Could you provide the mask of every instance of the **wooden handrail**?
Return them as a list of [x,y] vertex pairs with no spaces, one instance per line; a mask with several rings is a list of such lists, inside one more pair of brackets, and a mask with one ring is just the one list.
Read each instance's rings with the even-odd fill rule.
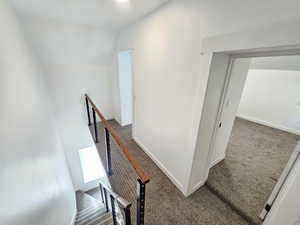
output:
[[91,99],[86,93],[85,96],[88,100],[100,118],[105,128],[107,128],[110,134],[113,138],[115,142],[119,147],[132,166],[142,182],[144,184],[148,183],[150,180],[149,176],[147,175],[146,174],[139,164],[128,150],[126,146],[124,145],[122,141],[100,111]]

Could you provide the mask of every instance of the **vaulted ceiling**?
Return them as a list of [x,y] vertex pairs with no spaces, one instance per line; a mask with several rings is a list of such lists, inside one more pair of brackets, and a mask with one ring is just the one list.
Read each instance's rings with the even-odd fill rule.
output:
[[101,28],[106,28],[108,29],[117,30],[132,23],[151,12],[170,0],[21,0],[10,0],[13,6],[20,14],[47,18],[67,23],[71,23],[94,26]]

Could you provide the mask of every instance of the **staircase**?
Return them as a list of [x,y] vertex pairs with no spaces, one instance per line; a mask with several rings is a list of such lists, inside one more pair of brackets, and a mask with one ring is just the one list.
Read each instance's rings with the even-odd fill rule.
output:
[[107,212],[105,205],[101,202],[89,195],[85,193],[81,192],[77,192],[76,194],[77,202],[77,210],[78,210],[75,222],[75,225],[111,225],[113,224],[113,220],[111,212]]
[[[92,100],[86,93],[85,95],[85,100],[87,113],[88,125],[94,138],[95,144],[98,149],[100,157],[103,161],[103,165],[106,165],[106,169],[107,177],[99,183],[99,190],[101,194],[102,203],[105,204],[107,213],[111,209],[113,224],[116,225],[145,225],[145,212],[146,186],[151,180],[139,163],[128,149],[123,141]],[[97,119],[101,119],[101,123],[97,124]],[[115,143],[110,143],[112,138]],[[105,132],[99,132],[101,128]],[[91,110],[92,112],[92,119],[91,116]]]

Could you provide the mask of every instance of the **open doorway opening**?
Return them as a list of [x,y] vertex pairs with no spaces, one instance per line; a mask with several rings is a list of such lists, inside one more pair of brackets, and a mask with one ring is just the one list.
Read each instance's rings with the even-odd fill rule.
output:
[[278,182],[283,182],[281,178],[284,170],[287,174],[292,164],[291,155],[294,160],[299,150],[295,148],[300,138],[300,56],[282,56],[247,58],[237,58],[232,61],[230,68],[230,75],[228,79],[220,108],[210,162],[210,171],[207,183],[209,187],[229,203],[253,224],[262,224],[264,216],[263,211],[269,198]]
[[133,123],[133,89],[132,60],[132,51],[123,51],[118,53],[118,79],[120,107],[120,117],[118,122],[123,126],[130,125]]

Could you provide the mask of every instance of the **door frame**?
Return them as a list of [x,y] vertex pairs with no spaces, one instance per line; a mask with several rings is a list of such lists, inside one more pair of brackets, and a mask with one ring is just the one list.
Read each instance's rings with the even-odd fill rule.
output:
[[210,168],[211,168],[220,162],[223,159],[216,161],[212,161],[216,151],[215,146],[217,135],[219,129],[219,125],[221,122],[221,121],[223,110],[225,103],[226,97],[228,92],[228,88],[231,81],[231,75],[234,62],[235,59],[231,57],[229,59],[229,63],[228,63],[226,75],[222,93],[221,96],[217,113],[216,119],[214,123],[214,127],[213,132],[210,143],[209,152],[209,162]]
[[279,178],[270,195],[263,208],[261,213],[259,217],[263,220],[265,220],[265,219],[269,213],[270,209],[274,204],[276,200],[288,177],[295,165],[297,161],[300,157],[300,141],[299,141],[296,146],[287,163]]
[[299,49],[281,50],[268,51],[262,50],[263,51],[256,50],[256,52],[233,53],[229,54],[229,60],[225,77],[225,81],[223,85],[223,88],[219,103],[219,105],[217,111],[217,115],[214,124],[213,132],[211,137],[209,151],[209,162],[212,163],[210,167],[210,168],[218,163],[223,160],[219,160],[216,162],[211,162],[213,156],[215,151],[216,151],[215,146],[215,144],[217,133],[219,129],[219,124],[221,121],[223,111],[226,99],[231,81],[231,79],[232,71],[235,60],[243,58],[255,58],[264,57],[281,56],[300,55],[300,47]]
[[132,116],[131,114],[132,119],[131,124],[133,128],[134,124],[134,103],[135,105],[134,99],[135,101],[134,94],[134,79],[133,60],[133,49],[130,49],[126,50],[121,50],[117,52],[117,62],[118,66],[117,77],[117,81],[118,95],[120,110],[120,121],[119,121],[121,126],[125,126],[125,124],[123,122],[123,114],[121,94],[121,82],[120,77],[119,60],[119,54],[122,53],[129,53],[131,57],[131,87],[132,105]]
[[[212,165],[212,158],[216,150],[215,145],[217,134],[219,127],[220,120],[222,117],[223,110],[226,103],[226,99],[230,85],[233,65],[236,59],[245,58],[251,58],[266,57],[279,56],[300,55],[300,47],[296,47],[298,48],[293,48],[281,50],[281,49],[277,50],[277,49],[267,51],[263,49],[261,51],[257,48],[255,52],[248,51],[250,52],[231,52],[227,54],[221,53],[213,53],[216,54],[221,54],[228,59],[226,68],[225,77],[217,109],[217,113],[214,122],[213,130],[211,136],[209,144],[209,149],[206,166],[207,175],[206,180],[209,173],[210,168],[214,165],[221,161],[215,162]],[[276,202],[278,194],[283,187],[287,177],[298,156],[298,154],[296,158],[295,153],[290,157],[290,162],[286,165],[291,167],[282,172],[280,181],[282,182],[277,185],[274,190],[276,194],[271,193],[272,205]],[[260,216],[266,218],[268,217],[269,213],[263,211]],[[206,94],[205,99],[210,98]],[[208,85],[209,86],[210,79],[209,78]],[[210,76],[212,75],[210,72]],[[203,118],[200,119],[203,120]]]
[[135,83],[136,75],[135,77],[136,72],[135,74],[134,53],[135,53],[134,48],[129,49],[130,53],[131,51],[132,69],[132,100],[132,135],[132,139],[135,135],[135,124],[136,118],[135,120],[136,111],[135,113],[136,105],[136,91],[135,87],[136,87]]

